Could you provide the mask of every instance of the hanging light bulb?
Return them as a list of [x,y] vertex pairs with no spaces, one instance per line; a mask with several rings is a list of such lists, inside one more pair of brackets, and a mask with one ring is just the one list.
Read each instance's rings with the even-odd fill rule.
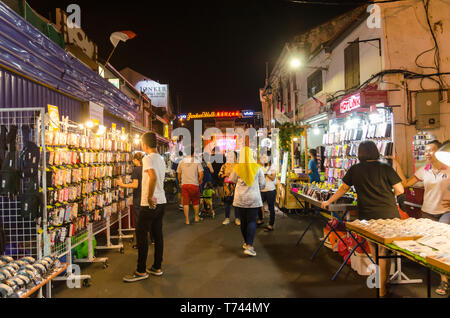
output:
[[92,120],[91,122],[90,120],[86,122],[86,127],[90,129],[93,128],[94,124]]
[[103,125],[99,125],[98,132],[97,130],[97,135],[101,135],[105,133],[106,131],[106,127]]

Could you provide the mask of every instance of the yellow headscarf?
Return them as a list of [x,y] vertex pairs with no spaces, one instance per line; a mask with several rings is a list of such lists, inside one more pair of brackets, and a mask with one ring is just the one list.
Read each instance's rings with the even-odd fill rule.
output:
[[235,164],[233,169],[240,178],[244,181],[246,185],[250,187],[253,183],[257,172],[260,167],[260,165],[256,163],[251,149],[247,146],[240,151],[239,163]]

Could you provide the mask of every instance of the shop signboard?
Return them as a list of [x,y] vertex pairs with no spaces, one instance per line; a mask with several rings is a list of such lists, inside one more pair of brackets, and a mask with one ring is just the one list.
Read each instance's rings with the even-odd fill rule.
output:
[[57,7],[56,12],[56,24],[58,28],[64,35],[64,40],[66,44],[75,46],[82,52],[91,60],[96,61],[97,59],[98,49],[96,44],[88,38],[86,34],[79,26],[73,27],[69,27],[67,22],[67,13]]
[[360,93],[358,93],[343,99],[339,104],[339,111],[342,115],[344,113],[353,111],[353,110],[361,107],[361,98]]
[[101,105],[91,102],[89,102],[89,118],[92,120],[96,120],[101,124],[103,125],[103,108]]
[[361,97],[360,101],[362,106],[369,106],[378,104],[383,103],[388,106],[388,92],[385,90],[366,90],[361,92]]
[[151,80],[142,80],[136,83],[135,88],[140,92],[147,95],[150,98],[152,106],[158,107],[162,107],[167,109],[168,105],[168,95],[169,93],[167,84],[161,84],[155,81]]

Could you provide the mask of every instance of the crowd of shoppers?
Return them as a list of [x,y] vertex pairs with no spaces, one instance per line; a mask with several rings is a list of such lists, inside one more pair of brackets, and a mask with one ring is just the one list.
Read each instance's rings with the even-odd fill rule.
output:
[[[225,219],[222,224],[226,225],[230,223],[231,208],[234,208],[235,224],[240,226],[243,239],[243,247],[245,255],[256,256],[254,242],[257,224],[263,222],[264,216],[263,203],[267,202],[270,214],[269,224],[265,228],[265,232],[273,231],[275,222],[276,172],[270,151],[261,154],[258,164],[252,150],[247,146],[241,149],[237,160],[236,152],[231,151],[223,155],[217,148],[197,159],[193,145],[185,158],[181,151],[178,155],[179,160],[172,167],[176,172],[177,180],[181,189],[183,210],[186,224],[190,224],[189,207],[192,203],[194,210],[194,223],[200,222],[199,209],[201,194],[214,216],[213,195],[220,191],[219,199],[223,198],[225,209]],[[380,154],[375,143],[371,141],[364,141],[359,144],[358,153],[359,163],[352,165],[343,178],[342,184],[336,193],[328,200],[322,203],[321,208],[326,209],[353,187],[358,195],[358,211],[360,219],[385,219],[397,217],[399,213],[396,198],[401,199],[404,195],[404,189],[422,181],[425,188],[422,216],[440,222],[450,224],[450,181],[448,168],[436,159],[435,153],[442,145],[437,141],[432,141],[425,148],[427,165],[417,170],[411,178],[406,178],[398,162],[397,158],[393,158],[393,166],[380,162]],[[162,275],[163,239],[162,226],[166,200],[164,191],[165,163],[156,150],[156,136],[152,133],[145,133],[142,138],[142,147],[146,155],[134,154],[133,161],[135,165],[131,184],[118,183],[122,187],[134,189],[133,203],[136,222],[136,236],[138,252],[137,270],[132,274],[124,277],[124,281],[133,282],[148,278],[148,274]],[[380,295],[385,296],[388,292],[386,285],[388,278],[389,258],[380,258],[379,263],[380,287]],[[317,153],[313,150],[309,150],[310,159],[307,172],[311,182],[320,181],[317,165]],[[148,248],[148,232],[152,233],[155,246],[154,262],[150,269],[146,268]],[[436,293],[447,296],[449,290],[448,279],[443,275]],[[380,246],[370,243],[371,255],[387,256],[387,250]],[[221,162],[220,158],[225,159],[225,163]]]

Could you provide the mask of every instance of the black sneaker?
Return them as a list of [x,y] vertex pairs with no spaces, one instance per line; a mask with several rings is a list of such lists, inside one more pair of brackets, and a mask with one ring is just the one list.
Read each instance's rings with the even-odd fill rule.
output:
[[163,272],[160,268],[159,270],[155,269],[152,267],[148,269],[145,271],[149,274],[156,275],[154,276],[159,276],[163,275]]
[[124,276],[123,279],[124,282],[136,282],[142,280],[148,279],[149,276],[148,273],[143,274],[139,274],[136,272],[132,273],[134,274]]

